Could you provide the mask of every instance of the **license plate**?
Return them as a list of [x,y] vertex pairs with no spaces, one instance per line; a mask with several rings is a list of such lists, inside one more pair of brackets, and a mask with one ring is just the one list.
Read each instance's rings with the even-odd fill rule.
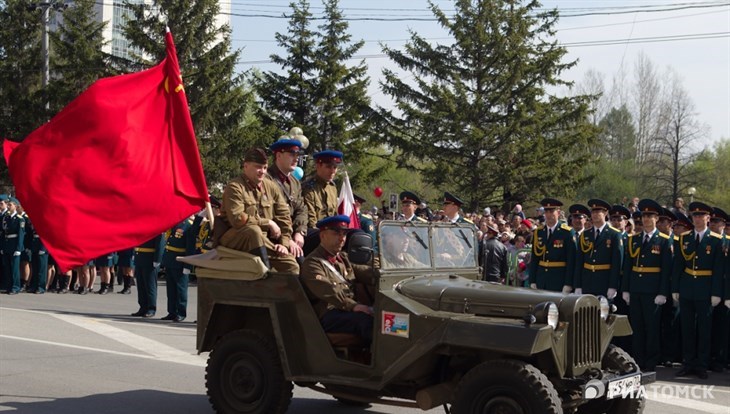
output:
[[607,399],[611,399],[636,393],[640,389],[641,383],[641,374],[636,374],[636,375],[615,380],[608,382],[606,395]]

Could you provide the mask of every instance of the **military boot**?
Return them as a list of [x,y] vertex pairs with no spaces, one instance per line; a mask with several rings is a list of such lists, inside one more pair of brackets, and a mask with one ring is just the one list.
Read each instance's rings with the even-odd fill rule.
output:
[[107,283],[103,283],[102,281],[99,291],[96,292],[97,294],[104,295],[108,293],[109,293],[109,288]]
[[122,290],[117,293],[119,294],[131,294],[131,278],[127,277],[124,277],[124,286]]

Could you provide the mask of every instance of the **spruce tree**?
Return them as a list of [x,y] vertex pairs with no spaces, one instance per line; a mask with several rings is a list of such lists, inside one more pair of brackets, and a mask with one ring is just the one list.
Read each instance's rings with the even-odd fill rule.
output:
[[432,3],[431,8],[439,23],[454,40],[445,44],[432,44],[414,32],[404,50],[385,47],[385,52],[401,71],[384,69],[383,91],[394,100],[396,110],[380,109],[380,126],[376,129],[382,141],[403,151],[402,165],[420,170],[432,184],[461,196],[468,201],[468,209],[503,203],[505,207],[528,200],[537,201],[544,195],[559,196],[570,195],[571,189],[583,181],[581,165],[591,160],[589,151],[597,131],[588,121],[589,101],[587,96],[559,97],[551,93],[558,88],[572,85],[559,77],[562,72],[574,66],[575,62],[561,62],[566,52],[554,39],[557,11],[541,11],[538,1],[496,0],[456,0],[454,18],[450,18]]
[[128,4],[134,14],[134,19],[129,19],[123,31],[132,45],[137,48],[136,62],[150,66],[162,60],[165,52],[164,33],[167,25],[173,34],[186,93],[208,183],[212,187],[224,184],[232,177],[239,173],[242,157],[247,147],[271,142],[270,132],[262,128],[254,115],[256,110],[251,92],[246,89],[243,76],[233,73],[241,51],[231,51],[231,31],[228,25],[216,26],[216,17],[219,12],[218,0],[161,0],[152,5]]

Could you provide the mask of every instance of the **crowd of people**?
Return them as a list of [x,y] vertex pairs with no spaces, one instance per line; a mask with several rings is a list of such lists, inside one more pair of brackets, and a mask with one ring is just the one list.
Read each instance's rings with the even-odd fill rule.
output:
[[[618,313],[629,315],[634,333],[622,346],[629,351],[644,370],[652,370],[659,364],[683,363],[679,374],[707,378],[707,370],[720,371],[727,367],[730,296],[728,249],[730,238],[724,231],[728,217],[722,209],[694,201],[686,211],[680,201],[671,210],[650,199],[632,200],[625,205],[612,205],[600,199],[588,200],[587,205],[573,204],[565,211],[560,200],[545,198],[531,216],[518,205],[508,213],[488,209],[478,213],[463,213],[464,202],[456,195],[445,191],[439,210],[431,210],[413,191],[402,191],[399,196],[400,212],[372,209],[370,215],[360,209],[367,200],[355,194],[355,208],[360,229],[372,235],[376,252],[379,247],[377,221],[388,219],[417,222],[440,221],[474,225],[479,236],[479,261],[483,280],[548,291],[604,296],[615,304]],[[101,280],[98,295],[113,292],[115,277],[124,283],[120,293],[129,293],[135,284],[139,308],[132,316],[151,318],[156,315],[158,273],[164,268],[167,293],[167,314],[161,319],[176,322],[185,321],[189,278],[194,268],[175,259],[221,246],[249,253],[271,270],[299,274],[326,332],[355,334],[372,339],[372,274],[350,263],[342,250],[351,217],[338,215],[338,191],[334,181],[345,154],[329,149],[313,154],[314,174],[300,182],[294,175],[305,146],[301,138],[283,137],[266,149],[253,147],[244,154],[241,173],[226,185],[221,200],[211,196],[215,226],[202,211],[134,249],[105,255],[65,274],[60,274],[17,199],[0,196],[2,270],[0,288],[10,295],[23,291],[39,294],[48,291],[90,293],[98,273]],[[410,261],[407,251],[392,260]]]

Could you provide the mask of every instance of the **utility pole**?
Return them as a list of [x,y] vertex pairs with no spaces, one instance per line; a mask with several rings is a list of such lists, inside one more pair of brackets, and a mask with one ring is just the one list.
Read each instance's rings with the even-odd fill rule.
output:
[[[50,2],[44,2],[32,3],[27,7],[32,11],[40,8],[42,12],[42,50],[41,52],[43,61],[42,76],[42,87],[45,92],[49,82],[50,73],[49,66],[49,38],[50,8],[59,11],[65,10],[68,6],[68,4],[57,1],[52,1]],[[46,98],[46,109],[49,109],[49,103]]]

